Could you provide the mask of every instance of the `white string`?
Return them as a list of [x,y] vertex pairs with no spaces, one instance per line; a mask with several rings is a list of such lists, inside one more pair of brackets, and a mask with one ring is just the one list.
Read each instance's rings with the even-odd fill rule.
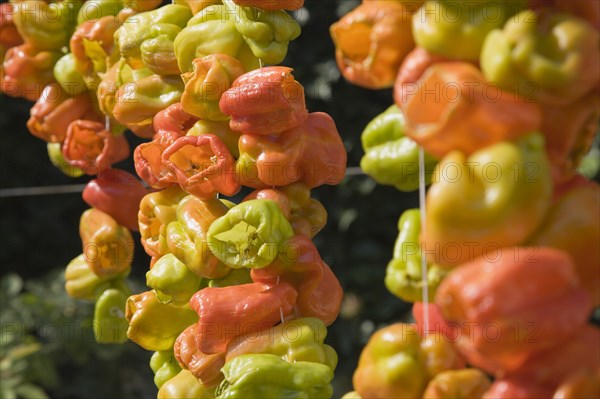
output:
[[[425,165],[425,156],[423,147],[419,146],[419,198],[420,212],[421,234],[424,234],[426,227],[426,196]],[[423,311],[424,331],[425,336],[429,330],[429,311],[428,307],[429,301],[428,282],[427,280],[428,266],[422,242],[420,245],[421,251],[421,262],[422,284],[423,289],[422,293]]]

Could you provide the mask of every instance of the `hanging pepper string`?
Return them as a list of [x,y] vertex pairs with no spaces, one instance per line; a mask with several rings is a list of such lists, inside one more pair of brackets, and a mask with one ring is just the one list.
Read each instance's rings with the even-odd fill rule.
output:
[[[425,167],[425,156],[423,147],[419,146],[419,199],[420,213],[421,231],[423,235],[426,228],[426,183],[425,178],[426,174]],[[429,330],[429,310],[428,306],[429,302],[428,281],[427,279],[428,267],[424,249],[422,244],[420,244],[421,256],[422,291],[423,312],[424,328],[423,330],[425,335]]]

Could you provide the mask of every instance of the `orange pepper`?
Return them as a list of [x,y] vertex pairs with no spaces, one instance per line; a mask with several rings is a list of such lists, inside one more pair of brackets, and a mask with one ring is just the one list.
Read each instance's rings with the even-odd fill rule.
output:
[[409,8],[401,2],[385,1],[364,2],[331,26],[330,32],[336,47],[336,61],[343,76],[352,83],[369,89],[380,89],[392,86],[404,57],[414,48],[411,23],[412,19],[412,14]]
[[224,378],[220,371],[225,364],[226,354],[226,350],[211,354],[206,354],[200,351],[197,343],[198,331],[198,324],[193,324],[187,328],[180,334],[175,342],[174,349],[174,353],[177,360],[184,368],[188,370],[206,386],[211,387],[216,386]]
[[450,63],[439,63],[429,67],[400,105],[406,117],[406,132],[409,137],[424,147],[427,152],[439,158],[454,150],[470,154],[481,148],[506,140],[512,140],[539,129],[541,124],[541,110],[537,104],[531,103],[513,93],[504,92],[487,82],[481,72],[471,64],[465,63],[454,62]]
[[530,399],[534,398],[539,399],[552,399],[553,389],[533,383],[524,379],[511,379],[503,378],[495,381],[482,397],[484,399]]
[[298,181],[303,183],[310,188],[325,184],[335,185],[340,183],[344,177],[346,165],[346,152],[340,136],[333,120],[328,114],[318,112],[310,114],[306,122],[299,126],[283,133],[276,138],[250,134],[244,134],[240,137],[239,144],[240,156],[236,165],[236,171],[239,182],[243,185],[256,188],[262,188],[270,186],[285,186]]
[[4,60],[4,55],[7,50],[23,43],[23,41],[14,23],[13,17],[14,13],[13,6],[11,3],[0,4],[0,60]]
[[127,140],[123,135],[113,136],[111,132],[107,131],[103,123],[87,120],[75,120],[69,124],[66,137],[62,148],[62,152],[64,157],[70,164],[79,168],[89,175],[95,175],[109,168],[113,164],[122,161],[128,157],[130,152]]
[[595,371],[589,370],[582,370],[573,373],[562,383],[554,394],[553,399],[567,399],[590,398],[596,398],[600,397],[600,369],[596,369]]
[[305,105],[304,90],[301,84],[294,79],[291,68],[276,66],[259,69],[246,73],[235,80],[230,89],[224,92],[219,103],[221,111],[231,117],[230,126],[232,130],[249,134],[264,135],[270,135],[277,134],[301,125],[308,118],[308,112]]
[[454,370],[445,371],[435,376],[429,383],[423,395],[423,399],[439,399],[468,398],[480,398],[487,391],[491,384],[489,379],[484,373],[477,369],[469,368],[470,369]]
[[233,0],[236,5],[242,6],[246,6],[255,7],[260,9],[272,11],[277,10],[297,10],[301,8],[304,4],[304,0]]

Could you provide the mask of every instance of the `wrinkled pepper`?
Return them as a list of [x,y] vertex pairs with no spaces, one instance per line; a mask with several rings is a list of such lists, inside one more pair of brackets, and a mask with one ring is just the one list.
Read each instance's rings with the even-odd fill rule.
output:
[[171,303],[161,303],[153,291],[146,292],[132,296],[127,299],[126,313],[126,318],[129,324],[127,331],[127,337],[132,341],[147,350],[154,351],[163,351],[171,349],[177,337],[184,329],[198,320],[197,314],[188,306],[178,306]]
[[241,185],[257,188],[262,188],[272,186],[285,186],[298,181],[303,183],[311,189],[324,184],[335,185],[340,183],[345,175],[347,156],[344,146],[334,121],[328,114],[320,112],[310,113],[307,119],[302,125],[284,132],[276,138],[250,134],[244,134],[240,137],[239,144],[240,156],[236,164],[236,173]]
[[95,305],[93,326],[95,339],[97,343],[124,343],[127,339],[127,334],[128,324],[125,318],[125,305],[129,294],[115,288],[111,288],[103,292],[98,299]]
[[336,49],[336,61],[341,72],[348,81],[359,86],[372,89],[380,89],[392,86],[404,57],[414,48],[413,36],[411,30],[411,13],[408,7],[401,2],[385,1],[378,2],[364,2],[331,26],[330,30]]
[[488,251],[496,251],[503,247],[514,246],[525,241],[536,231],[549,209],[552,192],[552,184],[544,149],[543,139],[538,133],[524,137],[515,143],[502,142],[475,152],[468,158],[460,152],[451,152],[439,163],[434,174],[434,182],[427,195],[427,207],[426,228],[421,238],[430,262],[439,264],[444,267],[456,265],[472,260]]
[[192,295],[199,290],[202,284],[202,278],[194,274],[186,265],[181,262],[172,254],[166,254],[156,261],[152,268],[146,274],[146,285],[154,290],[160,301],[171,301],[176,305],[183,305],[187,304]]
[[205,387],[215,387],[222,381],[223,377],[220,370],[225,365],[225,349],[209,354],[205,353],[201,351],[197,342],[198,332],[199,327],[198,324],[193,324],[184,330],[177,338],[174,345],[174,353],[179,364],[185,369],[190,371],[194,377],[198,379]]
[[154,382],[159,390],[167,382],[178,375],[182,370],[175,357],[172,350],[167,350],[165,351],[158,351],[153,354],[150,360],[150,366],[154,374]]
[[223,372],[225,379],[216,390],[216,398],[222,399],[261,398],[299,398],[330,399],[333,394],[333,389],[330,383],[333,377],[333,371],[327,366],[319,363],[307,362],[301,362],[289,363],[277,356],[268,354],[250,354],[237,357],[224,365]]
[[180,399],[184,398],[207,399],[214,399],[214,388],[207,388],[187,370],[183,370],[173,378],[164,383],[158,391],[157,399]]
[[72,53],[68,53],[59,59],[54,66],[53,73],[56,81],[69,96],[76,96],[86,91],[87,87],[83,78],[76,69],[75,59]]
[[[361,141],[365,154],[362,158],[360,164],[362,170],[380,184],[392,185],[401,191],[413,191],[419,188],[419,152],[417,143],[405,135],[405,119],[403,113],[396,105],[392,105],[384,112],[373,119],[365,128],[361,136]],[[426,183],[429,185],[437,160],[426,153],[425,163],[426,175]]]
[[130,268],[125,269],[124,271],[116,275],[99,276],[90,268],[83,253],[72,260],[67,266],[65,272],[65,289],[69,296],[73,298],[93,301],[97,299],[102,292],[114,286],[118,288],[122,285],[120,281],[126,277],[130,273]]
[[445,371],[435,376],[429,383],[423,395],[423,399],[462,399],[481,398],[491,385],[489,378],[484,373],[477,369],[464,369],[462,370],[455,370]]
[[579,284],[572,259],[565,252],[545,247],[534,247],[535,252],[528,252],[526,248],[515,247],[501,249],[495,257],[485,256],[474,260],[456,269],[441,283],[436,296],[436,302],[445,320],[461,332],[457,337],[456,344],[472,365],[489,372],[509,372],[518,369],[533,354],[556,346],[573,336],[586,322],[592,307],[590,296]]
[[249,200],[233,207],[223,216],[213,221],[207,233],[209,248],[214,254],[218,258],[227,265],[233,268],[261,268],[270,264],[276,257],[284,241],[293,236],[293,229],[276,203],[270,200]]
[[[402,214],[398,222],[399,234],[394,247],[393,259],[388,263],[386,271],[385,284],[390,292],[406,302],[417,302],[423,300],[422,261],[422,256],[419,238],[421,231],[420,209],[409,209]],[[428,264],[427,280],[428,294],[428,300],[433,301],[438,286],[447,275],[447,271],[435,264]]]
[[49,159],[54,166],[58,168],[61,172],[70,177],[76,178],[81,176],[85,173],[79,168],[71,165],[67,161],[62,154],[62,143],[47,143],[47,148]]
[[538,14],[528,9],[508,20],[503,29],[494,30],[486,38],[481,55],[481,68],[488,80],[499,85],[503,89],[515,92],[522,96],[548,104],[565,105],[580,98],[600,81],[600,77],[596,72],[600,67],[600,33],[584,20],[569,15],[550,12],[542,12]]
[[156,74],[161,75],[179,75],[181,72],[178,65],[174,50],[174,42],[175,38],[181,31],[181,27],[173,24],[162,24],[160,23],[149,28],[151,37],[143,41],[140,47],[141,57],[144,66],[148,68]]
[[305,103],[304,89],[300,83],[294,79],[291,68],[278,66],[262,68],[245,74],[237,78],[229,89],[222,94],[219,104],[221,111],[231,117],[230,126],[232,130],[248,134],[265,135],[271,135],[280,133],[298,126],[307,120],[308,114]]
[[212,134],[218,137],[227,147],[236,160],[239,156],[238,142],[240,136],[239,132],[234,132],[229,125],[229,120],[225,121],[213,121],[202,119],[195,122],[195,124],[187,131],[187,135],[192,136],[197,136],[205,134]]

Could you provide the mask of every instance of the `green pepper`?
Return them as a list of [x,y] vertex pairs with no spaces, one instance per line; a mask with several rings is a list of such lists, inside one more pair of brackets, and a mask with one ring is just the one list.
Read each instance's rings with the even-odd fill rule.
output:
[[198,136],[204,134],[212,134],[218,137],[227,147],[231,153],[236,159],[240,156],[238,144],[240,134],[232,130],[229,125],[229,121],[213,121],[201,119],[195,123],[193,127],[188,130],[187,135],[192,136]]
[[[421,272],[422,264],[421,248],[419,238],[421,230],[421,222],[419,209],[411,209],[404,212],[401,216],[398,222],[399,235],[395,243],[393,259],[388,263],[386,271],[385,284],[389,291],[401,299],[407,302],[417,302],[422,300],[423,291],[422,274]],[[437,288],[448,272],[434,264],[428,264],[427,282],[428,290],[428,299],[433,302]]]
[[181,370],[175,377],[169,380],[162,385],[158,392],[157,399],[205,399],[214,399],[215,397],[214,393],[215,389],[206,387],[188,370]]
[[175,357],[172,349],[164,351],[158,351],[153,354],[150,361],[150,366],[155,375],[154,380],[155,385],[160,389],[165,383],[179,374],[181,370],[181,368]]
[[181,262],[172,254],[166,254],[158,260],[150,270],[146,274],[146,282],[147,286],[154,289],[160,300],[167,301],[172,301],[177,305],[182,305],[187,303],[192,295],[201,288],[202,282],[202,278],[191,272],[186,265]]
[[352,391],[347,393],[340,399],[362,399],[360,395],[355,391]]
[[75,178],[82,176],[84,172],[79,168],[73,165],[70,165],[65,159],[62,153],[62,143],[47,143],[47,149],[49,158],[52,164],[60,170],[61,172],[70,177]]
[[180,74],[180,72],[174,52],[174,39],[181,31],[181,27],[174,24],[162,23],[154,25],[150,28],[150,37],[142,42],[140,48],[141,58],[144,65],[155,73],[161,75],[171,75]]
[[413,17],[413,35],[417,45],[424,48],[432,53],[442,55],[454,59],[470,61],[478,61],[486,35],[493,30],[499,28],[511,16],[523,8],[525,0],[508,1],[486,0],[467,1],[445,0],[427,1],[417,12]]
[[249,399],[276,399],[309,398],[314,399],[331,398],[334,392],[330,383],[333,377],[333,371],[327,366],[319,363],[307,362],[301,362],[289,363],[277,356],[269,354],[250,354],[240,356],[225,364],[222,371],[226,379],[217,388],[216,395],[217,399],[234,399],[238,398]]
[[220,288],[225,287],[245,284],[253,282],[250,276],[250,269],[234,269],[226,276],[222,278],[218,279],[213,279],[209,281],[208,285],[209,287]]
[[77,25],[80,25],[89,20],[96,20],[106,16],[117,16],[124,7],[121,0],[87,0],[79,10],[77,17]]
[[276,202],[269,200],[250,200],[242,203],[232,208],[223,216],[213,222],[208,231],[208,238],[209,248],[219,259],[232,268],[261,268],[270,264],[276,257],[279,251],[279,246],[286,240],[294,235],[292,227]]
[[125,308],[128,294],[119,289],[111,288],[103,292],[98,299],[95,305],[93,328],[96,342],[101,343],[124,343],[127,339],[127,334],[128,324],[125,318]]
[[530,99],[562,105],[572,102],[586,93],[599,81],[600,57],[598,50],[600,39],[600,33],[584,20],[568,14],[544,13],[538,15],[529,9],[510,19],[502,29],[495,30],[488,35],[482,50],[480,64],[485,76],[488,80],[497,84],[502,88]]
[[[365,128],[361,137],[362,145],[365,152],[360,164],[363,171],[381,184],[392,185],[399,190],[408,192],[419,188],[419,146],[412,139],[405,135],[405,118],[402,112],[396,105],[392,105],[384,112],[373,119]],[[425,156],[426,184],[430,183],[433,170],[438,162],[426,152]]]
[[301,29],[299,25],[292,16],[282,10],[268,11],[253,7],[237,6],[233,0],[224,0],[223,3],[229,12],[236,15],[235,22],[235,27],[243,36],[255,56],[266,63],[275,65],[281,63],[286,56],[289,42],[297,38],[301,34]]
[[65,273],[65,289],[69,296],[77,299],[94,300],[105,290],[112,287],[122,287],[124,278],[126,278],[130,271],[130,268],[115,276],[108,276],[100,277],[93,272],[86,260],[83,253],[70,262],[66,268]]
[[54,76],[59,85],[63,88],[63,90],[71,96],[75,96],[84,92],[88,89],[83,78],[76,68],[76,62],[72,53],[68,53],[60,58],[56,63],[53,70]]

